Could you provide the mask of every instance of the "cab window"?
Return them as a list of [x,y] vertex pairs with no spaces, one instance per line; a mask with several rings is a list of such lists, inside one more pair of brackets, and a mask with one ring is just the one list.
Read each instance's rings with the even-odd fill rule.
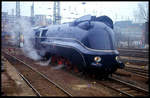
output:
[[46,32],[49,30],[45,29],[47,30],[43,30],[42,33],[41,38],[42,36],[41,41],[47,40],[46,39]]

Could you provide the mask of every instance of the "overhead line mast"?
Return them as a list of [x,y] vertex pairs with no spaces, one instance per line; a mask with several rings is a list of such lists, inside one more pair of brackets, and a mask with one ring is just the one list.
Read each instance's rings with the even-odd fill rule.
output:
[[20,2],[18,1],[16,1],[16,17],[20,17]]
[[53,12],[53,24],[60,24],[61,22],[60,9],[60,2],[58,1],[54,1]]

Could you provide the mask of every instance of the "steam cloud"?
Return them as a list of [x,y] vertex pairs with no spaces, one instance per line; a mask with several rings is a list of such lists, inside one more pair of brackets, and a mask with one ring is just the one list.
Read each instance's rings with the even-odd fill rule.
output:
[[11,35],[15,37],[16,38],[17,38],[15,42],[17,45],[17,43],[19,39],[19,32],[21,32],[23,34],[24,38],[24,44],[22,48],[23,51],[26,56],[34,60],[40,60],[41,58],[40,54],[39,56],[36,50],[34,49],[32,40],[31,40],[34,36],[34,35],[31,24],[30,23],[27,19],[23,18],[18,19],[16,21],[16,23],[12,28],[11,25],[9,25],[11,33]]
[[56,66],[51,68],[54,70],[60,69],[65,67],[65,65],[63,64],[59,65]]
[[47,61],[42,61],[35,63],[38,64],[39,64],[43,66],[49,66],[47,65],[51,62],[51,58]]
[[[7,31],[12,33],[10,33],[11,35],[12,36],[16,39],[12,39],[14,44],[18,45],[19,43],[19,31],[22,35],[23,33],[24,39],[24,43],[22,48],[21,48],[24,53],[24,55],[36,61],[39,60],[43,59],[42,58],[37,52],[35,48],[34,49],[34,45],[33,38],[36,36],[34,36],[35,34],[33,33],[33,29],[30,23],[31,22],[23,18],[18,19],[16,20],[16,24],[15,25],[9,24],[9,31]],[[36,63],[39,64],[42,66],[48,66],[51,61],[51,57],[49,60],[45,61],[40,61]],[[60,69],[64,67],[66,65],[59,65],[61,66],[56,66],[51,69]],[[41,55],[45,54],[45,51],[40,51]]]

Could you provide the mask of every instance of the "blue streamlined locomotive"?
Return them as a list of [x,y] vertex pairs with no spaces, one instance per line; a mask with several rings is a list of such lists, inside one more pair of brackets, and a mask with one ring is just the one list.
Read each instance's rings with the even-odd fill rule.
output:
[[96,17],[96,16],[87,15],[79,18],[72,22],[59,25],[53,25],[46,27],[42,27],[34,30],[35,32],[35,47],[39,52],[40,55],[43,56],[51,57],[55,55],[59,56],[66,59],[66,63],[69,59],[69,63],[70,63],[77,67],[79,71],[84,71],[88,72],[95,73],[100,76],[103,75],[107,75],[111,74],[117,70],[117,68],[122,68],[125,66],[119,59],[119,54],[117,50],[115,48],[113,26],[113,22],[109,17],[105,16]]

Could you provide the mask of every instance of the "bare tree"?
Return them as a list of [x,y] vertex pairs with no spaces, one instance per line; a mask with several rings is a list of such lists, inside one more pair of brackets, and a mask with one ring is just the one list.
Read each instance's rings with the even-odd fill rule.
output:
[[136,10],[134,10],[134,15],[135,19],[140,21],[143,20],[147,22],[148,20],[149,22],[148,18],[149,20],[149,16],[148,9],[149,11],[148,7],[148,3],[144,2],[138,4],[138,9]]
[[148,14],[149,16],[148,11],[148,4],[141,3],[137,6],[139,6],[139,13],[140,11],[139,16],[141,16],[144,20],[148,21]]
[[135,20],[136,21],[143,23],[142,29],[143,27],[143,31],[142,34],[143,32],[143,37],[141,38],[142,42],[142,46],[143,44],[145,47],[145,42],[147,45],[148,41],[148,30],[145,29],[148,29],[149,19],[149,6],[148,2],[141,2],[143,3],[139,3],[138,6],[137,10],[134,10],[134,14]]

